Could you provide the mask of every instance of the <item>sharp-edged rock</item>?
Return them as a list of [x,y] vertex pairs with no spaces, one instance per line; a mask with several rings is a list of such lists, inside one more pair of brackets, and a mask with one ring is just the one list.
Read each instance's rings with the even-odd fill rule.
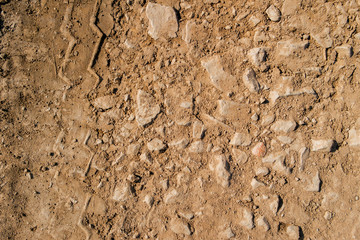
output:
[[244,85],[248,88],[249,91],[253,93],[256,93],[260,91],[260,85],[258,81],[257,80],[256,74],[252,68],[247,68],[244,73],[243,76],[243,81]]
[[224,155],[215,155],[209,165],[209,169],[215,173],[217,183],[221,185],[223,187],[228,187],[229,185],[230,175],[231,177],[229,170],[229,165]]
[[316,152],[317,151],[328,152],[332,152],[336,150],[337,144],[335,140],[330,139],[316,140],[312,139],[312,151]]
[[141,126],[145,126],[151,123],[156,117],[160,112],[160,107],[156,102],[154,97],[145,91],[139,90],[137,93],[137,100],[136,119],[137,123]]
[[250,134],[244,133],[235,133],[235,134],[232,139],[231,138],[230,144],[236,146],[249,146],[251,143],[252,138]]

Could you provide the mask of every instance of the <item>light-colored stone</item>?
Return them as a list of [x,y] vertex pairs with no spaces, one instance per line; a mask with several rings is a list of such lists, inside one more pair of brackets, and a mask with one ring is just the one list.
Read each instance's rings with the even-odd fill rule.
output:
[[241,150],[234,148],[232,150],[233,157],[235,161],[239,164],[244,164],[248,161],[248,157],[247,153]]
[[115,103],[116,103],[113,97],[109,95],[105,96],[104,96],[96,98],[93,103],[94,107],[105,110],[107,110],[113,107],[114,107]]
[[204,124],[199,121],[195,121],[193,124],[193,138],[197,139],[201,139],[205,136],[204,135],[206,129],[204,125]]
[[265,118],[264,116],[261,122],[262,127],[263,126],[267,126],[274,122],[275,118],[275,115],[271,114],[268,115],[265,116]]
[[287,57],[294,55],[296,53],[306,49],[309,47],[309,43],[308,41],[304,41],[298,42],[291,40],[287,40],[285,41],[281,41],[277,43],[277,51],[278,55],[282,56]]
[[334,140],[329,139],[323,140],[316,140],[312,139],[312,151],[315,151],[330,152],[334,151],[337,145],[336,141]]
[[188,210],[181,210],[179,211],[178,212],[179,216],[180,216],[188,220],[190,220],[194,218],[194,216],[193,212],[192,212]]
[[152,196],[150,195],[146,195],[143,201],[150,207],[153,205],[154,200]]
[[301,4],[301,0],[285,0],[283,3],[281,13],[282,11],[282,15],[287,16],[292,15],[299,9]]
[[243,82],[246,87],[247,87],[250,92],[255,93],[256,91],[256,93],[260,91],[260,85],[258,81],[255,73],[253,69],[251,68],[247,68],[244,73],[243,76]]
[[215,155],[209,165],[209,169],[215,173],[217,183],[221,185],[223,187],[228,187],[229,185],[230,175],[231,177],[229,170],[229,166],[225,156],[223,155]]
[[223,239],[229,239],[234,237],[235,235],[230,227],[227,228],[223,231],[220,233],[220,238]]
[[266,11],[266,13],[271,21],[277,22],[280,21],[281,17],[281,13],[279,9],[273,5],[271,5]]
[[289,120],[290,121],[282,120],[278,120],[271,126],[271,130],[277,133],[281,132],[286,133],[290,133],[288,132],[294,131],[297,125],[295,121]]
[[278,136],[277,138],[281,143],[286,144],[291,144],[294,140],[294,138],[287,136],[286,136],[280,135],[282,136]]
[[346,44],[345,45],[339,46],[335,48],[335,50],[338,54],[339,58],[348,58],[352,57],[353,53],[353,49],[350,45]]
[[244,133],[235,133],[235,134],[232,139],[231,138],[230,144],[236,146],[249,146],[251,143],[252,138],[250,134]]
[[322,47],[324,48],[328,48],[332,47],[333,43],[333,41],[330,35],[330,28],[324,28],[321,32],[315,33],[311,33],[312,38]]
[[276,216],[279,209],[279,207],[280,201],[279,196],[275,195],[271,201],[270,201],[269,205],[269,209],[274,215],[275,216]]
[[240,223],[241,226],[244,227],[249,230],[254,228],[254,214],[248,209],[243,209],[242,213],[242,217]]
[[148,34],[156,40],[160,38],[165,38],[165,39],[177,37],[178,25],[178,21],[174,9],[171,7],[149,2],[146,8],[146,15],[149,20],[149,27]]
[[264,231],[268,231],[270,229],[270,225],[267,219],[265,218],[267,217],[261,216],[258,218],[257,218],[256,222],[257,226],[262,228]]
[[183,34],[183,38],[182,38],[187,44],[191,43],[191,42],[196,35],[193,31],[194,31],[196,24],[193,20],[188,20],[186,23],[185,28]]
[[320,190],[320,185],[321,181],[319,175],[319,173],[317,172],[308,184],[306,188],[305,187],[306,191],[313,192],[319,192]]
[[349,134],[349,138],[348,140],[349,146],[354,147],[360,146],[360,129],[352,128],[351,130],[350,128]]
[[329,220],[332,218],[332,213],[328,211],[326,211],[324,215],[324,219]]
[[253,190],[258,189],[256,188],[261,187],[265,186],[265,184],[261,182],[254,178],[251,180],[251,186]]
[[189,151],[193,153],[200,153],[204,152],[205,148],[203,141],[196,141],[192,143],[191,144],[189,148]]
[[166,145],[159,139],[158,138],[154,138],[154,139],[147,143],[147,148],[151,151],[162,151],[166,149]]
[[183,139],[173,141],[170,143],[168,144],[171,146],[175,147],[180,150],[181,149],[185,149],[189,144],[189,140],[185,139],[187,138],[181,138]]
[[188,223],[185,222],[179,218],[175,218],[171,220],[170,224],[170,228],[174,233],[179,234],[183,234],[188,236],[191,235],[191,231]]
[[306,147],[302,147],[299,151],[299,156],[300,164],[299,162],[300,167],[299,165],[299,170],[302,171],[304,170],[305,162],[309,157],[310,155],[310,149]]
[[160,107],[156,102],[154,97],[145,91],[139,90],[137,93],[137,108],[135,114],[136,112],[136,119],[137,123],[141,126],[145,126],[151,123],[156,117],[160,112]]
[[137,143],[132,143],[134,144],[130,144],[127,149],[127,155],[133,156],[138,154],[140,150],[141,146],[141,145]]
[[277,153],[272,153],[263,158],[262,161],[264,163],[275,163],[277,161],[284,161],[285,159],[285,153],[283,152],[275,152]]
[[291,225],[286,228],[286,233],[288,234],[289,238],[290,239],[294,240],[298,240],[300,237],[300,229],[299,227],[294,225]]
[[131,196],[132,194],[132,190],[130,185],[127,181],[123,183],[118,183],[115,188],[113,194],[112,199],[116,201],[124,201],[128,200]]
[[267,54],[264,48],[254,48],[249,51],[248,56],[252,64],[256,66],[256,67],[260,67],[260,65],[264,62],[265,62]]
[[257,176],[264,176],[268,175],[270,171],[269,170],[267,167],[260,167],[256,169],[255,174]]
[[258,143],[252,148],[251,153],[256,156],[258,157],[262,157],[265,156],[267,149],[264,143],[260,142]]
[[165,194],[163,199],[165,204],[167,204],[175,202],[176,199],[179,195],[178,191],[174,189],[172,190],[169,192],[168,192]]

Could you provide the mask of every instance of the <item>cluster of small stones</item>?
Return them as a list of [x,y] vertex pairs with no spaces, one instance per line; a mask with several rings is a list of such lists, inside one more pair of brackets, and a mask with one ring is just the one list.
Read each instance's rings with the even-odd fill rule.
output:
[[[278,226],[273,224],[275,218],[283,213],[285,206],[280,193],[273,191],[275,184],[267,180],[271,174],[295,180],[303,191],[311,193],[319,193],[322,189],[321,173],[317,170],[311,171],[307,167],[307,161],[322,154],[336,152],[339,146],[334,138],[313,137],[307,142],[303,140],[307,137],[299,130],[306,122],[292,119],[279,119],[274,114],[253,113],[249,120],[263,129],[263,133],[246,130],[236,130],[227,123],[226,119],[232,119],[243,106],[236,101],[220,99],[217,102],[217,115],[203,114],[201,119],[181,119],[177,121],[170,121],[164,125],[155,129],[157,136],[143,143],[134,141],[127,145],[127,150],[116,158],[113,165],[117,165],[128,156],[139,156],[140,161],[151,165],[157,162],[156,158],[174,150],[194,156],[208,156],[207,166],[203,167],[210,172],[210,182],[224,189],[236,188],[234,166],[254,165],[253,176],[247,183],[254,194],[244,197],[243,202],[251,202],[266,210],[260,213],[249,207],[239,207],[239,221],[230,223],[249,231],[256,228],[266,232],[271,230],[278,231]],[[305,95],[313,96],[316,100],[319,96],[311,86],[295,89],[287,84],[293,77],[282,77],[278,86],[270,87],[262,84],[258,75],[269,69],[273,49],[261,46],[249,49],[247,58],[250,65],[243,70],[242,77],[239,82],[248,90],[249,94],[259,97],[259,104],[275,105],[280,99]],[[171,7],[151,2],[146,5],[145,13],[149,23],[148,33],[154,41],[166,41],[179,36],[180,32],[176,11]],[[172,110],[166,109],[170,103],[160,100],[150,91],[143,89],[137,89],[134,114],[130,114],[129,121],[136,121],[138,127],[145,131],[152,128],[164,112]],[[199,59],[197,64],[202,67],[211,86],[218,91],[231,95],[231,91],[239,80],[225,69],[220,54]],[[200,213],[186,212],[179,211],[168,223],[166,227],[176,234],[182,236],[192,235],[196,230],[192,223]],[[181,201],[182,191],[178,188],[191,171],[186,165],[177,176],[177,184],[170,186],[166,180],[160,183],[165,191],[161,199],[166,205]],[[310,47],[309,35],[300,41],[287,40],[277,42],[276,51],[279,56],[289,57]],[[135,193],[131,183],[137,180],[131,173],[128,178],[117,184],[113,192],[112,199],[120,203],[132,198]],[[288,15],[295,11],[290,3],[286,0],[281,10],[272,4],[265,12],[267,18],[276,24],[282,21],[283,14]],[[226,146],[219,146],[206,140],[206,136],[214,126],[225,129],[232,135]],[[334,46],[327,28],[323,32],[311,34],[312,39],[325,50]],[[105,96],[94,100],[93,105],[105,113],[117,104],[113,97]],[[284,233],[287,239],[300,239],[303,229],[295,223],[287,222]],[[360,144],[360,122],[349,130],[348,145],[357,148]],[[191,129],[191,137],[177,137],[175,132],[168,143],[167,129],[173,126],[178,126]],[[182,38],[186,44],[191,44],[194,34],[196,23],[190,19],[185,25]],[[352,58],[352,46],[344,45],[335,49],[342,58]],[[148,193],[142,201],[150,208],[154,208],[156,194]],[[193,100],[176,103],[180,109],[191,110],[197,102]],[[237,236],[230,226],[218,234],[222,238],[232,238]],[[249,22],[255,27],[260,21],[256,15],[249,17]],[[131,132],[133,125],[125,125],[121,134],[127,137],[127,132]],[[328,220],[334,216],[327,211],[324,218]],[[169,162],[165,167],[171,169],[177,164]],[[260,33],[254,36],[254,43],[262,37]],[[199,177],[198,180],[201,187],[205,179]],[[264,92],[268,92],[268,97],[264,97]]]

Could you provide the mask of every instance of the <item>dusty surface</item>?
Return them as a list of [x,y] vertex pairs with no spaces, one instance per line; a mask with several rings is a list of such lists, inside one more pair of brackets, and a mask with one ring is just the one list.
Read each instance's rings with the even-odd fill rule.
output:
[[42,0],[1,0],[0,73],[0,142],[0,239],[314,239],[360,239],[360,159],[360,83],[359,79],[360,1],[291,0],[233,1],[207,0],[200,1],[170,0],[149,1],[75,0],[64,1]]

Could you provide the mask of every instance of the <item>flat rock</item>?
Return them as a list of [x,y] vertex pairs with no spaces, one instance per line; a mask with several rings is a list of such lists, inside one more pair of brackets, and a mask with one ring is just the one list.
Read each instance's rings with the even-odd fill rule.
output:
[[266,11],[266,13],[270,20],[276,22],[280,21],[281,17],[281,13],[279,9],[273,5],[271,5]]
[[322,140],[313,140],[312,138],[312,151],[332,152],[336,150],[337,144],[335,140],[328,139]]
[[330,28],[324,28],[323,30],[317,33],[311,33],[312,38],[322,47],[324,48],[328,48],[332,47],[333,43],[333,41],[330,35]]
[[259,187],[265,186],[265,184],[261,182],[254,178],[250,181],[252,182],[250,183],[253,190],[257,189]]
[[141,145],[137,143],[132,143],[134,144],[130,144],[127,149],[127,155],[133,156],[138,154],[140,150],[141,146]]
[[229,165],[224,155],[215,155],[209,165],[209,169],[215,173],[217,183],[221,185],[223,187],[228,187],[229,185],[230,175],[231,177],[229,170]]
[[252,138],[250,134],[242,133],[235,133],[235,134],[231,140],[230,143],[230,145],[239,146],[249,146],[251,143]]
[[294,225],[291,225],[286,228],[286,232],[289,237],[289,239],[296,240],[298,240],[300,237],[300,229],[299,227]]
[[260,142],[258,143],[252,148],[251,153],[256,156],[258,157],[262,157],[265,156],[267,149],[264,143]]
[[248,209],[243,209],[242,216],[242,220],[241,218],[240,224],[241,226],[247,228],[245,229],[249,229],[249,230],[254,228],[255,227],[254,224],[254,214]]
[[227,228],[223,231],[220,233],[220,238],[223,239],[229,239],[234,237],[235,235],[230,227]]
[[255,73],[253,69],[251,68],[247,68],[244,73],[243,76],[243,82],[246,87],[247,87],[250,92],[255,93],[259,92],[260,90],[260,85],[258,81]]
[[156,102],[154,97],[148,93],[144,91],[140,90],[138,90],[137,95],[137,108],[135,114],[136,112],[136,119],[137,123],[141,126],[145,126],[151,123],[156,117],[160,112],[160,107]]
[[281,41],[277,43],[277,51],[278,55],[288,57],[295,54],[296,53],[306,49],[309,47],[309,42],[307,41],[298,41],[288,40],[286,41]]
[[304,170],[305,162],[309,157],[310,155],[310,149],[306,147],[302,147],[299,151],[299,157],[300,161],[299,165],[299,170],[302,171]]
[[165,204],[169,204],[175,202],[176,199],[179,195],[178,191],[175,189],[174,189],[170,191],[165,194],[163,199]]
[[285,0],[283,3],[281,12],[282,12],[283,15],[286,16],[294,14],[297,10],[298,9],[299,9],[301,4],[301,0]]
[[204,150],[205,149],[203,141],[196,141],[192,143],[191,144],[189,148],[189,151],[193,153],[202,153]]
[[349,134],[349,138],[348,140],[349,146],[353,147],[360,146],[360,129],[352,128],[351,130],[350,128]]
[[261,216],[258,218],[257,218],[256,222],[257,226],[261,228],[265,231],[268,231],[270,229],[270,225],[267,219],[265,218],[267,217]]
[[151,151],[162,151],[166,149],[166,145],[161,140],[157,138],[154,139],[147,143],[147,148]]
[[249,51],[248,56],[252,64],[258,67],[260,67],[263,62],[265,62],[267,54],[265,49],[263,48],[254,48]]
[[197,139],[201,139],[205,136],[204,135],[206,129],[204,125],[204,124],[199,121],[195,121],[193,124],[193,138]]
[[295,121],[289,120],[290,121],[282,120],[278,120],[271,126],[271,130],[277,133],[281,132],[288,133],[295,130],[295,129],[297,125]]
[[319,192],[320,190],[320,186],[321,182],[318,171],[314,176],[309,183],[306,188],[306,191],[313,192]]
[[264,176],[268,175],[270,171],[269,170],[267,167],[260,167],[255,170],[255,175],[258,176]]
[[353,49],[350,45],[346,44],[344,45],[342,45],[335,48],[335,50],[338,54],[339,58],[348,58],[352,57],[353,53]]
[[108,96],[104,96],[96,98],[93,103],[94,107],[105,110],[109,109],[115,106],[115,101],[113,97],[109,95]]
[[247,162],[248,161],[248,157],[247,153],[241,150],[234,148],[232,150],[233,157],[236,162],[240,164],[243,164]]
[[185,149],[189,144],[189,140],[185,138],[183,138],[179,140],[175,140],[168,144],[171,146],[175,147],[180,150],[181,149]]
[[191,231],[188,223],[185,222],[179,218],[173,218],[170,222],[170,228],[174,233],[179,234],[183,234],[188,236],[191,235]]
[[162,37],[166,39],[171,38],[177,37],[178,26],[178,22],[175,11],[172,7],[149,2],[146,8],[146,15],[149,20],[149,25],[148,34],[156,40]]
[[117,184],[114,190],[113,194],[112,199],[116,201],[125,201],[129,199],[129,196],[130,198],[132,194],[132,190],[130,184],[127,182],[123,182],[125,183],[121,183]]

